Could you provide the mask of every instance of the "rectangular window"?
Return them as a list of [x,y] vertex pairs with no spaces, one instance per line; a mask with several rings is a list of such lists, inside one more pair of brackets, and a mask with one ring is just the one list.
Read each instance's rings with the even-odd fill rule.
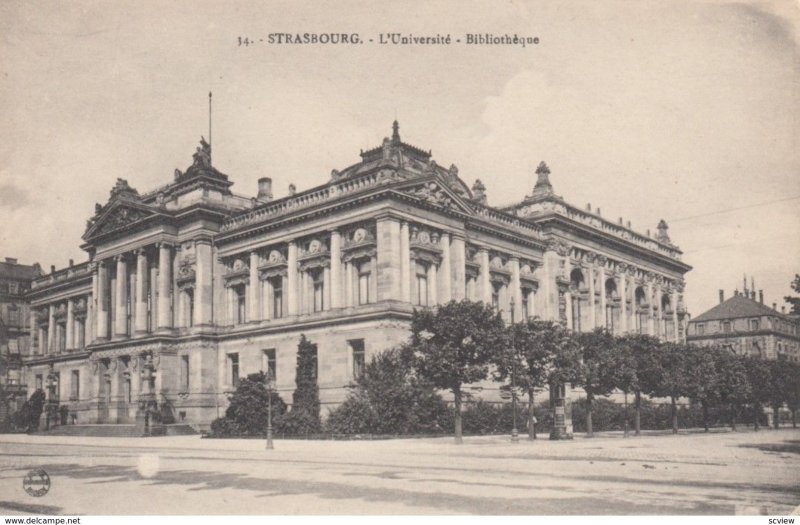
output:
[[353,365],[353,378],[358,379],[363,375],[365,366],[365,350],[364,339],[356,339],[354,340],[349,340],[348,344],[351,350]]
[[188,290],[187,293],[188,313],[188,317],[187,326],[192,327],[194,320],[194,295],[193,290]]
[[757,319],[751,319],[750,322],[750,329],[751,331],[755,331],[759,330],[759,320]]
[[724,321],[722,324],[723,332],[725,333],[729,333],[732,331],[731,322],[729,321]]
[[236,303],[236,324],[242,324],[246,322],[246,296],[245,289],[244,285],[234,287],[234,291]]
[[496,284],[492,284],[492,293],[491,297],[492,305],[495,309],[499,309],[500,303],[499,299],[500,297],[500,285]]
[[698,323],[697,326],[697,334],[700,335],[704,335],[705,333],[705,327],[704,323]]
[[427,265],[420,263],[416,263],[417,295],[417,305],[428,306],[428,292]]
[[316,276],[314,276],[313,281],[313,312],[319,312],[323,311],[324,305],[324,280],[322,272],[318,272]]
[[276,349],[267,349],[263,351],[263,360],[262,367],[266,375],[271,378],[273,382],[276,381],[277,376],[276,373]]
[[71,374],[71,379],[70,400],[79,400],[80,392],[80,374],[79,370],[73,370]]
[[273,295],[272,308],[273,309],[272,316],[274,318],[281,318],[283,312],[282,289],[282,279],[283,278],[279,277],[272,280]]
[[239,353],[232,353],[228,355],[228,365],[229,379],[230,385],[236,388],[239,384]]
[[64,352],[66,349],[66,339],[65,335],[66,329],[66,324],[58,324],[57,327],[58,349],[59,352]]
[[77,334],[76,335],[77,343],[76,348],[85,348],[85,330],[86,326],[85,324],[85,320],[78,320],[76,323]]
[[370,279],[370,264],[365,262],[358,266],[358,305],[368,304],[370,299],[369,297]]
[[19,310],[15,305],[11,305],[8,310],[9,324],[13,326],[19,324]]
[[38,390],[42,390],[43,388],[43,377],[40,373],[35,376],[35,381],[36,389]]
[[180,365],[180,378],[181,392],[189,392],[190,375],[189,362],[189,355],[181,356]]
[[[524,289],[522,292],[522,319],[526,321],[529,317],[529,310],[528,305],[531,292],[530,290]],[[575,328],[575,322],[573,319],[573,326],[577,332],[579,331],[579,327]],[[575,315],[573,311],[573,316],[575,319]]]

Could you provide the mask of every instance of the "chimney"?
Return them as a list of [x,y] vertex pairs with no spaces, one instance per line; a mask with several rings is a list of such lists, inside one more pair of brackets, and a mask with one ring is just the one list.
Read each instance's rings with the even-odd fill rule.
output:
[[74,262],[73,259],[69,259],[69,267],[73,267],[74,266]]
[[773,302],[772,305],[773,310],[777,311],[777,303],[775,302]]
[[51,273],[54,273],[55,271],[55,265],[51,265]]
[[781,309],[781,313],[784,314],[785,314],[785,306],[782,306]]
[[721,289],[719,291],[719,302],[720,304],[724,302],[724,291],[725,290]]
[[7,257],[6,256],[5,261],[6,263],[13,264],[17,264],[17,258]]
[[272,190],[272,179],[268,177],[263,177],[258,180],[258,192],[257,199],[264,201],[269,201],[273,199]]
[[739,293],[738,289],[735,289],[734,294],[735,297],[738,297],[739,295]]
[[601,216],[601,210],[598,206],[596,209],[596,214],[599,216]]
[[759,293],[759,302],[762,304],[764,304],[764,301],[763,290],[759,290],[758,295]]
[[589,203],[588,202],[586,207],[587,211],[591,212],[591,204]]

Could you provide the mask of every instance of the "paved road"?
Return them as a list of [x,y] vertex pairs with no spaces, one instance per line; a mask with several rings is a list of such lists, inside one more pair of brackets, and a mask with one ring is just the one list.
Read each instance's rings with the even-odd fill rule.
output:
[[[460,447],[447,438],[361,442],[276,441],[276,450],[266,451],[262,440],[205,440],[192,436],[140,439],[25,436],[0,436],[0,514],[461,514],[682,514],[789,513],[800,504],[800,430],[771,431],[626,438],[609,436],[563,442],[539,441],[514,443],[503,437],[467,438]],[[52,480],[51,492],[37,499],[22,490],[22,477],[33,467],[45,468]]]

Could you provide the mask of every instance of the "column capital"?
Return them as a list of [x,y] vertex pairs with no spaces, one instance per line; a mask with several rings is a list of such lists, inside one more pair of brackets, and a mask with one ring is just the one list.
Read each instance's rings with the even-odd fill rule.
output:
[[214,242],[213,241],[212,237],[207,235],[201,235],[194,239],[194,246],[206,244],[206,245],[210,245]]
[[161,240],[156,242],[155,245],[156,248],[159,249],[163,247],[166,248],[172,248],[176,245],[175,244],[174,242]]
[[113,257],[114,261],[118,263],[121,262],[127,262],[127,254],[125,253],[121,253],[119,254],[118,254]]

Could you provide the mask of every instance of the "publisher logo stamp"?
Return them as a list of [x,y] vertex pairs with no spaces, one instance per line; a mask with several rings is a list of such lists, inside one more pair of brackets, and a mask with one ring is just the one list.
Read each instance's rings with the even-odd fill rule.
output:
[[41,469],[34,469],[27,474],[23,480],[23,488],[30,496],[37,497],[41,497],[48,493],[51,484],[49,476],[45,470]]

